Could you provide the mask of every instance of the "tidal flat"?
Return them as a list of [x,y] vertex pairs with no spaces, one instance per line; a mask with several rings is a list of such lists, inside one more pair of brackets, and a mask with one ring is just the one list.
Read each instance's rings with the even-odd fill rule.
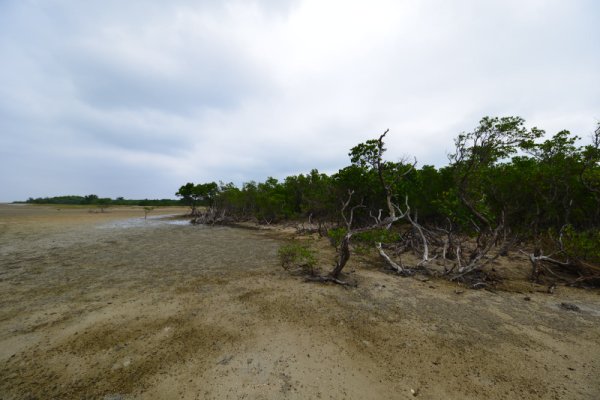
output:
[[[0,215],[0,399],[266,399],[600,399],[600,292],[559,286],[552,295],[536,285],[524,284],[517,290],[475,291],[444,281],[399,277],[385,271],[382,264],[366,256],[353,257],[346,269],[359,286],[354,288],[304,282],[303,277],[282,270],[276,252],[294,233],[280,228],[253,230],[230,227],[193,226],[180,216],[187,211],[183,208],[155,209],[146,220],[140,207],[114,207],[102,213],[82,207],[39,206],[1,204]],[[334,253],[325,239],[311,238],[312,246],[318,250],[319,264],[325,271],[332,266]],[[576,311],[559,307],[564,302],[577,305]],[[506,262],[497,268],[518,268]]]

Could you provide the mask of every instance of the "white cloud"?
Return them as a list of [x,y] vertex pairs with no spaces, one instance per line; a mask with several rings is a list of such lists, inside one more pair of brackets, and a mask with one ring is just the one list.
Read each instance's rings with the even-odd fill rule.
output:
[[[600,9],[593,1],[526,0],[480,1],[405,0],[401,1],[273,1],[79,2],[64,0],[50,2],[14,0],[0,3],[0,59],[7,60],[0,65],[0,145],[4,150],[0,168],[18,170],[20,177],[0,175],[1,200],[23,199],[32,195],[96,192],[102,196],[168,197],[185,181],[232,180],[237,182],[309,171],[312,167],[331,172],[345,165],[349,148],[390,128],[388,146],[390,159],[415,154],[421,163],[444,164],[455,134],[473,128],[483,115],[519,115],[551,133],[567,128],[585,137],[595,127],[600,106],[600,30],[595,19]],[[51,165],[40,173],[36,166]]]

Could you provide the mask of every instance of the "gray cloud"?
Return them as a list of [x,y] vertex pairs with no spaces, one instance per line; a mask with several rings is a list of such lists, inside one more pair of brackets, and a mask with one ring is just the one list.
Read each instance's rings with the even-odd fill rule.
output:
[[443,165],[455,134],[473,128],[483,115],[518,115],[551,133],[565,128],[587,137],[600,117],[600,30],[596,20],[600,8],[593,0],[459,1],[315,1],[162,1],[100,2],[11,0],[0,2],[0,163],[0,202],[35,196],[96,193],[103,196],[170,197],[183,182],[218,180],[240,182],[309,171],[313,167],[330,173],[347,164],[348,149],[390,127],[388,153],[391,160],[414,155],[423,163]]

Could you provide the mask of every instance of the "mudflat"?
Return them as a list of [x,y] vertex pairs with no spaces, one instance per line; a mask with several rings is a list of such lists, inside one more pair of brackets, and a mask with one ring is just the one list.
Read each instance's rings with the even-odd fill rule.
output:
[[[145,221],[141,207],[113,208],[102,214],[84,208],[52,206],[0,205],[0,399],[413,399],[600,399],[600,292],[559,286],[551,295],[543,287],[523,282],[511,290],[470,290],[444,281],[396,277],[373,258],[353,256],[346,270],[358,288],[308,283],[278,266],[277,250],[290,234],[279,230],[253,230],[225,227],[193,226],[168,215],[185,213],[185,209],[155,209]],[[325,241],[308,238],[319,251],[320,265],[328,269],[332,263],[334,253]],[[521,266],[506,260],[497,266],[499,273],[519,277]],[[561,307],[562,302],[578,306],[572,309]]]

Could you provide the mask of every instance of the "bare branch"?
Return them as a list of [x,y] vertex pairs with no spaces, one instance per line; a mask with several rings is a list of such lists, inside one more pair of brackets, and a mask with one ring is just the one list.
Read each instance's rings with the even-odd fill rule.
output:
[[415,229],[417,230],[422,240],[423,246],[423,255],[422,260],[420,264],[423,265],[429,261],[429,249],[427,239],[420,224],[413,220],[410,213],[410,208],[408,202],[408,196],[405,197],[406,211],[404,215]]
[[346,209],[350,203],[353,195],[354,194],[354,190],[348,190],[348,198],[346,202],[342,202],[342,207],[341,212],[342,218],[343,218],[348,230],[349,230],[352,224],[352,219],[353,215],[351,213],[350,220],[348,220],[345,214]]
[[390,267],[391,267],[399,273],[405,273],[405,269],[400,265],[399,265],[392,260],[384,251],[380,242],[379,242],[377,243],[376,244],[376,248],[377,248],[380,255]]

